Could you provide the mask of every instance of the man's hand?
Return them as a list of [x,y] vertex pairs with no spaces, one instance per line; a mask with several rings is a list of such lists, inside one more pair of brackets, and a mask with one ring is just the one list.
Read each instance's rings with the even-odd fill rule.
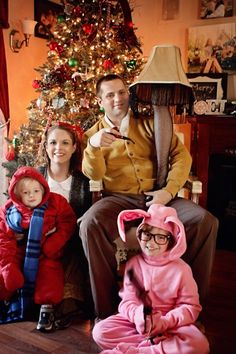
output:
[[165,205],[169,202],[171,201],[172,197],[171,193],[168,192],[168,191],[161,189],[160,190],[151,192],[145,192],[145,195],[148,196],[152,197],[152,199],[151,200],[146,202],[146,206],[148,207],[153,204],[161,204]]
[[96,148],[103,147],[108,147],[116,140],[116,136],[119,137],[120,135],[120,134],[116,129],[112,128],[103,128],[92,136],[89,141],[92,146]]

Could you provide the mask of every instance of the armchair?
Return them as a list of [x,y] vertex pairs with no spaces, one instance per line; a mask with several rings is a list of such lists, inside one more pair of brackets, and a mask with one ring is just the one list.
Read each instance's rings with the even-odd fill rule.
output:
[[[118,281],[122,279],[124,268],[125,262],[132,256],[137,253],[139,249],[139,245],[135,235],[136,227],[131,227],[127,232],[127,241],[124,243],[119,236],[115,241],[116,247],[117,248],[116,255],[117,265]],[[202,182],[197,179],[197,177],[190,175],[183,188],[179,191],[178,196],[188,199],[190,199],[194,202],[198,204],[199,196],[202,192]],[[98,181],[90,180],[90,190],[93,194],[93,202],[95,202],[102,197],[102,192],[103,186],[101,180]],[[178,132],[177,134],[180,140],[184,143],[184,136]]]

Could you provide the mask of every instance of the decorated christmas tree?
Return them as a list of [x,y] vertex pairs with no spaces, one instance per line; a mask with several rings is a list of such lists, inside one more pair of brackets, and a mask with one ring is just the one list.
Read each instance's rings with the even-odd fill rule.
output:
[[55,121],[63,121],[80,126],[83,132],[95,123],[102,113],[96,101],[95,92],[95,85],[98,78],[102,75],[114,73],[122,76],[127,84],[131,84],[142,69],[143,62],[141,45],[135,34],[135,30],[132,21],[130,5],[127,0],[68,0],[62,2],[62,11],[56,17],[56,26],[49,31],[47,62],[36,70],[41,78],[33,81],[33,86],[39,94],[38,98],[30,102],[28,109],[28,122],[20,127],[19,131],[9,143],[9,150],[7,156],[8,162],[3,164],[8,170],[7,175],[11,176],[19,165],[34,165],[37,157],[42,135],[46,128]]

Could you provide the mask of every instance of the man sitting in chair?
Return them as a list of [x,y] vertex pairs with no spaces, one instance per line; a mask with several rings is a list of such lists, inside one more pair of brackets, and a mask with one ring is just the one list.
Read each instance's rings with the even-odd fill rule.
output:
[[116,274],[116,264],[114,240],[118,237],[117,216],[124,209],[142,209],[147,210],[151,204],[158,203],[175,208],[180,219],[185,226],[188,248],[183,258],[190,265],[199,288],[200,297],[202,304],[206,296],[213,260],[218,224],[217,219],[207,211],[191,201],[176,197],[177,192],[184,184],[189,175],[191,164],[191,156],[186,148],[169,128],[160,131],[162,146],[158,145],[157,134],[154,128],[154,116],[143,116],[136,119],[129,108],[129,93],[124,83],[120,77],[112,74],[101,78],[97,83],[98,104],[105,109],[105,116],[86,132],[84,138],[85,147],[82,168],[84,174],[93,180],[103,180],[103,198],[96,202],[80,219],[80,235],[89,266],[92,293],[95,309],[95,315],[99,318],[104,318],[116,312],[119,301]]

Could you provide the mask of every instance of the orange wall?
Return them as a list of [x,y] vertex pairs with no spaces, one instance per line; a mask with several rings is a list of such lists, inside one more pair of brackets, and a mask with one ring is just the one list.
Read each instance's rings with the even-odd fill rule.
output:
[[[47,51],[46,40],[40,38],[32,37],[28,48],[24,46],[19,53],[13,53],[10,49],[8,44],[9,40],[9,33],[12,28],[20,29],[20,19],[33,19],[34,13],[34,0],[9,0],[9,17],[10,29],[4,30],[4,35],[7,63],[11,121],[10,130],[11,135],[19,129],[20,125],[27,122],[27,108],[31,100],[39,96],[32,87],[32,82],[38,75],[34,69],[46,62],[47,58]],[[180,6],[178,19],[174,20],[162,20],[162,6],[163,0],[133,0],[129,2],[133,4],[134,10],[132,14],[134,24],[137,28],[136,33],[141,40],[143,47],[144,56],[148,56],[153,46],[161,44],[173,44],[181,48],[183,63],[186,69],[187,28],[193,26],[216,24],[226,22],[235,22],[235,17],[220,19],[202,20],[198,19],[198,13],[200,0],[179,0]]]
[[23,46],[19,53],[13,53],[9,46],[9,34],[12,29],[21,30],[21,24],[20,20],[25,19],[34,19],[34,0],[9,0],[9,20],[10,28],[4,31],[4,37],[7,65],[8,81],[10,108],[10,135],[19,129],[20,125],[27,122],[27,108],[31,100],[37,97],[38,95],[32,87],[32,82],[38,75],[34,69],[38,67],[46,61],[47,49],[45,40],[43,39],[32,36],[30,39],[29,47]]

